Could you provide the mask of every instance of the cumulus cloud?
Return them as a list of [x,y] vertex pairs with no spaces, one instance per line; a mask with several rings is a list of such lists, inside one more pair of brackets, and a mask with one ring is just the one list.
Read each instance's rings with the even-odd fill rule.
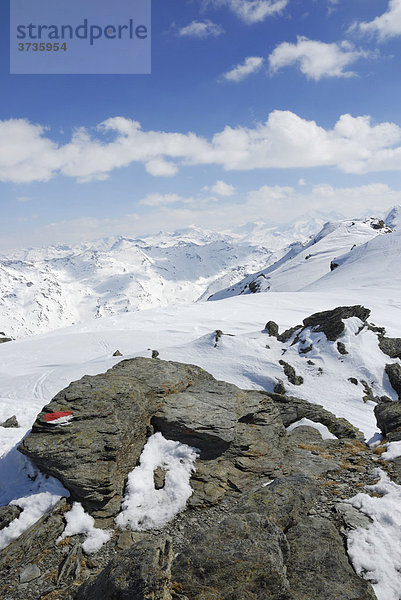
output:
[[379,39],[383,40],[389,38],[401,35],[401,0],[390,0],[386,12],[369,22],[363,22],[354,24],[352,29],[358,29],[362,32],[367,33],[373,33],[378,35]]
[[243,63],[238,64],[233,68],[229,71],[223,74],[220,79],[235,82],[239,82],[251,74],[259,70],[263,66],[264,59],[261,57],[252,56],[245,59]]
[[143,130],[138,122],[121,117],[110,118],[102,123],[92,132],[82,128],[74,132],[70,142],[60,146],[51,140],[45,127],[22,120],[0,121],[0,181],[23,183],[48,180],[59,174],[76,179],[80,182],[106,179],[114,169],[126,167],[134,163],[142,163],[150,174],[156,176],[171,176],[184,166],[213,164],[228,170],[244,170],[282,168],[306,168],[333,166],[345,172],[358,174],[372,171],[401,170],[401,129],[397,124],[386,122],[374,124],[369,116],[354,117],[348,114],[342,115],[332,129],[326,129],[289,111],[276,111],[271,112],[266,121],[251,128],[241,126],[235,127],[228,126],[208,139],[191,132],[185,133]]
[[235,194],[235,187],[221,180],[218,180],[211,189],[212,193],[224,197],[229,197]]
[[220,25],[216,24],[209,20],[202,21],[198,21],[194,20],[188,25],[183,27],[178,30],[178,35],[181,37],[193,37],[200,38],[213,37],[217,37],[223,33],[224,33],[224,29]]
[[355,73],[345,69],[351,64],[361,58],[365,58],[369,55],[364,51],[355,49],[353,45],[346,41],[338,43],[326,43],[309,39],[305,37],[298,37],[295,44],[285,42],[278,45],[269,57],[270,68],[273,73],[286,66],[297,65],[302,73],[311,79],[318,80],[322,78],[335,77],[353,77]]
[[205,3],[221,7],[222,6],[229,8],[233,12],[243,21],[248,24],[252,24],[263,21],[268,17],[280,13],[287,5],[289,0],[209,0]]
[[150,174],[154,176],[171,176],[175,175],[178,171],[178,167],[174,163],[166,161],[160,158],[156,158],[151,160],[146,163],[146,171]]

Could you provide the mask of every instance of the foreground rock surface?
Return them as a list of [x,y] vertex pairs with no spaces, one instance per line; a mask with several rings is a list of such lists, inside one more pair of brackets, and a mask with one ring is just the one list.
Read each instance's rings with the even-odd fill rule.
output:
[[[92,600],[232,600],[373,600],[375,596],[369,583],[357,576],[349,564],[344,543],[344,532],[350,519],[343,502],[377,479],[375,470],[379,459],[361,440],[363,435],[354,427],[321,407],[288,395],[243,390],[216,379],[197,366],[140,358],[123,361],[104,374],[80,379],[61,392],[41,412],[31,431],[19,448],[46,472],[60,478],[73,497],[61,500],[54,509],[0,553],[0,597],[4,600]],[[191,482],[193,492],[186,509],[159,531],[133,532],[113,528],[112,538],[96,554],[87,556],[81,551],[82,536],[75,536],[56,543],[65,526],[65,513],[76,499],[97,519],[97,526],[114,527],[112,518],[119,512],[127,475],[137,463],[148,435],[160,430],[166,438],[197,446],[201,451]],[[325,424],[338,439],[324,441],[315,429],[303,426],[289,432],[285,428],[304,417]],[[163,474],[155,471],[156,486],[163,487]]]

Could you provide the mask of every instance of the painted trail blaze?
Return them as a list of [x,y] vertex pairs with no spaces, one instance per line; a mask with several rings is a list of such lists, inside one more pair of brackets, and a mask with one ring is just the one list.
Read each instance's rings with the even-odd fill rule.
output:
[[72,416],[73,415],[73,411],[56,411],[58,412],[54,412],[44,415],[44,419],[46,422],[50,422],[58,419],[62,417]]

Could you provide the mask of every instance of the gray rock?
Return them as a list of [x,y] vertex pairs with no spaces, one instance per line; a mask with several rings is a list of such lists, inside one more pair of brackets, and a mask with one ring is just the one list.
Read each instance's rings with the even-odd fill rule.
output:
[[277,384],[275,385],[274,389],[274,393],[284,395],[286,392],[285,387],[282,380],[279,380]]
[[343,355],[345,355],[349,354],[344,343],[342,342],[337,342],[337,348],[339,353]]
[[153,474],[154,481],[154,485],[156,490],[163,489],[165,485],[165,479],[167,471],[161,467],[160,466],[155,469],[155,470]]
[[265,326],[265,331],[267,331],[268,335],[277,338],[279,333],[279,329],[278,324],[271,320],[267,322]]
[[123,356],[121,352],[118,350],[117,350],[113,353],[113,357],[118,357]]
[[377,424],[383,435],[391,441],[396,441],[401,439],[401,401],[394,401],[392,402],[380,403],[376,405],[374,411],[377,423]]
[[373,522],[371,518],[358,510],[349,504],[343,503],[338,503],[335,507],[336,512],[342,519],[344,523],[348,529],[352,529],[363,528],[368,529],[372,522]]
[[0,506],[0,531],[6,527],[14,520],[19,516],[22,511],[19,507],[12,505],[6,506]]
[[296,332],[302,329],[302,325],[298,325],[284,331],[283,333],[277,336],[278,341],[282,342],[283,343],[287,342]]
[[173,559],[171,538],[163,535],[157,538],[149,536],[143,536],[127,551],[120,553],[119,557],[111,561],[99,576],[81,586],[75,596],[75,600],[171,600],[171,564]]
[[391,384],[393,388],[397,393],[400,401],[401,399],[401,365],[394,363],[392,364],[387,364],[385,367],[385,371],[389,378]]
[[156,350],[152,350],[152,359],[154,359],[158,358],[159,354],[160,353]]
[[[92,377],[87,376],[73,383],[60,393],[42,410],[34,424],[32,430],[19,447],[20,451],[30,457],[44,472],[59,478],[71,493],[74,499],[81,501],[85,508],[98,517],[108,517],[117,513],[120,506],[126,477],[136,464],[146,441],[146,428],[162,399],[167,398],[172,392],[186,389],[195,375],[202,377],[202,370],[195,367],[140,358],[120,362],[106,373]],[[73,420],[66,425],[54,425],[46,421],[46,415],[59,411],[72,412]]]
[[298,523],[287,532],[286,536],[290,546],[290,555],[287,572],[294,600],[374,600],[376,597],[369,583],[357,576],[347,559],[342,538],[332,523],[324,518],[308,516]]
[[295,369],[289,364],[283,360],[281,360],[283,359],[279,360],[279,364],[283,366],[284,372],[290,382],[294,385],[302,385],[304,381],[302,376],[300,376],[296,375]]
[[290,396],[268,393],[269,397],[273,400],[277,407],[285,427],[286,427],[304,418],[324,424],[329,430],[334,435],[339,438],[355,438],[360,440],[364,440],[364,434],[345,419],[336,417],[333,413],[324,409],[321,405],[311,404],[304,400]]
[[186,391],[168,396],[163,405],[152,419],[153,426],[167,438],[177,440],[200,449],[202,459],[208,459],[215,458],[225,452],[233,441],[235,434],[235,428],[238,419],[237,404],[246,394],[234,385],[216,381],[213,377],[205,373],[201,381],[196,380],[188,387]]
[[25,566],[21,573],[20,572],[19,580],[21,584],[28,583],[40,577],[41,576],[41,572],[39,568],[35,564],[29,563],[29,564]]
[[13,338],[9,337],[5,337],[3,333],[3,337],[0,337],[0,344],[5,343],[12,341],[13,341]]
[[392,358],[401,358],[401,338],[390,338],[382,336],[379,336],[379,346],[382,351],[383,352]]
[[285,531],[300,521],[308,512],[317,500],[320,494],[318,486],[311,478],[301,474],[285,477],[277,477],[270,485],[245,494],[243,499],[239,503],[237,510],[244,513],[255,513],[267,516],[278,526]]
[[316,313],[305,319],[303,322],[304,327],[310,327],[317,332],[323,332],[329,341],[335,341],[343,334],[345,327],[343,320],[352,317],[358,317],[361,321],[366,322],[370,314],[370,310],[360,305],[352,306],[337,307],[337,309]]
[[175,587],[179,589],[181,594],[193,600],[227,600],[234,598],[245,600],[255,600],[269,597],[278,600],[290,600],[289,588],[286,575],[285,560],[288,554],[288,546],[283,532],[268,517],[253,513],[230,515],[213,527],[207,527],[195,533],[181,549],[172,566],[172,576]]
[[13,415],[13,416],[9,418],[0,425],[1,427],[8,428],[18,428],[19,426],[19,424],[15,415]]

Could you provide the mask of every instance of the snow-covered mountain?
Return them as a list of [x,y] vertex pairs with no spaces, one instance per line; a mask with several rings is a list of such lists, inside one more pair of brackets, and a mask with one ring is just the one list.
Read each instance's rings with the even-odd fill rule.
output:
[[[400,207],[395,207],[384,221],[372,218],[357,220],[337,220],[324,223],[324,217],[318,213],[281,229],[264,222],[250,223],[229,232],[217,233],[192,227],[172,233],[161,233],[141,238],[110,238],[75,246],[61,245],[20,250],[0,259],[0,331],[15,337],[49,331],[95,318],[180,303],[221,299],[246,293],[298,291],[306,289],[335,289],[339,286],[352,286],[355,268],[364,280],[366,274],[362,265],[366,251],[377,252],[377,271],[380,276],[380,254],[383,243],[390,253],[398,252],[397,237],[393,232],[400,220]],[[359,282],[357,287],[367,287],[372,279],[366,278],[366,283]]]
[[[58,480],[48,478],[16,450],[16,446],[27,433],[41,409],[55,394],[80,377],[103,372],[124,358],[149,357],[156,348],[160,359],[196,364],[221,379],[245,389],[273,392],[280,384],[288,395],[318,404],[360,429],[373,446],[382,440],[374,412],[378,404],[397,400],[398,395],[388,376],[388,365],[398,370],[401,358],[385,354],[381,344],[383,330],[373,325],[386,327],[388,337],[401,337],[400,300],[401,279],[398,266],[401,256],[400,209],[394,209],[384,223],[373,219],[329,222],[310,240],[295,242],[288,232],[284,248],[274,244],[275,234],[257,224],[227,237],[192,230],[169,236],[160,234],[152,239],[134,240],[119,238],[73,248],[63,246],[22,252],[1,261],[2,316],[1,327],[8,333],[23,318],[19,332],[57,327],[73,319],[89,319],[73,326],[0,344],[1,365],[0,422],[16,418],[19,427],[0,427],[0,505],[16,505],[24,509],[0,534],[0,548],[8,545],[67,493]],[[362,511],[371,516],[373,525],[367,530],[359,528],[349,534],[350,558],[374,585],[378,600],[398,600],[400,587],[399,558],[401,515],[400,508],[401,486],[382,472],[373,497],[362,490],[352,501],[357,508],[373,500],[376,509]],[[371,311],[367,321],[357,316],[343,317],[344,328],[338,338],[328,337],[327,331],[303,320],[311,314],[341,306],[362,304]],[[191,297],[231,276],[241,263],[244,269],[263,262],[263,275],[253,276],[226,291],[221,301],[178,304],[177,300]],[[175,303],[138,312],[118,301],[129,292],[140,308],[140,299],[167,303],[173,297]],[[385,461],[399,460],[401,453],[398,440],[387,445],[385,439],[376,452],[386,451]],[[266,322],[275,321],[281,331],[298,326],[287,336],[269,335]],[[360,463],[343,461],[340,466],[351,482]],[[93,299],[102,298],[98,313],[103,319],[93,319]],[[252,244],[248,236],[265,236],[265,243]],[[303,419],[294,425],[322,426]],[[360,441],[353,461],[365,448]],[[254,290],[269,293],[249,293],[250,284],[255,281]],[[364,470],[357,477],[366,478]],[[144,296],[135,295],[140,288]]]
[[62,245],[16,251],[9,256],[0,258],[0,329],[13,336],[44,332],[92,318],[207,298],[212,294],[243,279],[246,275],[277,261],[287,252],[288,245],[300,238],[306,240],[312,230],[318,231],[323,219],[319,216],[292,225],[281,231],[264,223],[253,223],[230,233],[221,234],[192,227],[169,234],[162,233],[138,239],[119,237],[74,246]]
[[[399,208],[397,207],[390,213],[385,221],[372,218],[328,222],[317,235],[313,236],[306,244],[293,244],[287,253],[275,263],[231,286],[211,296],[209,300],[219,300],[241,294],[264,292],[296,292],[306,290],[335,289],[355,287],[353,269],[360,274],[357,289],[367,287],[374,282],[373,266],[372,262],[375,252],[378,260],[374,261],[374,269],[380,277],[380,252],[400,254],[399,237],[397,226],[399,218]],[[389,259],[386,269],[393,270],[393,263]],[[351,270],[345,268],[345,263],[354,265]],[[389,271],[385,276],[387,281],[391,279]],[[365,253],[369,253],[369,259],[366,259]]]

